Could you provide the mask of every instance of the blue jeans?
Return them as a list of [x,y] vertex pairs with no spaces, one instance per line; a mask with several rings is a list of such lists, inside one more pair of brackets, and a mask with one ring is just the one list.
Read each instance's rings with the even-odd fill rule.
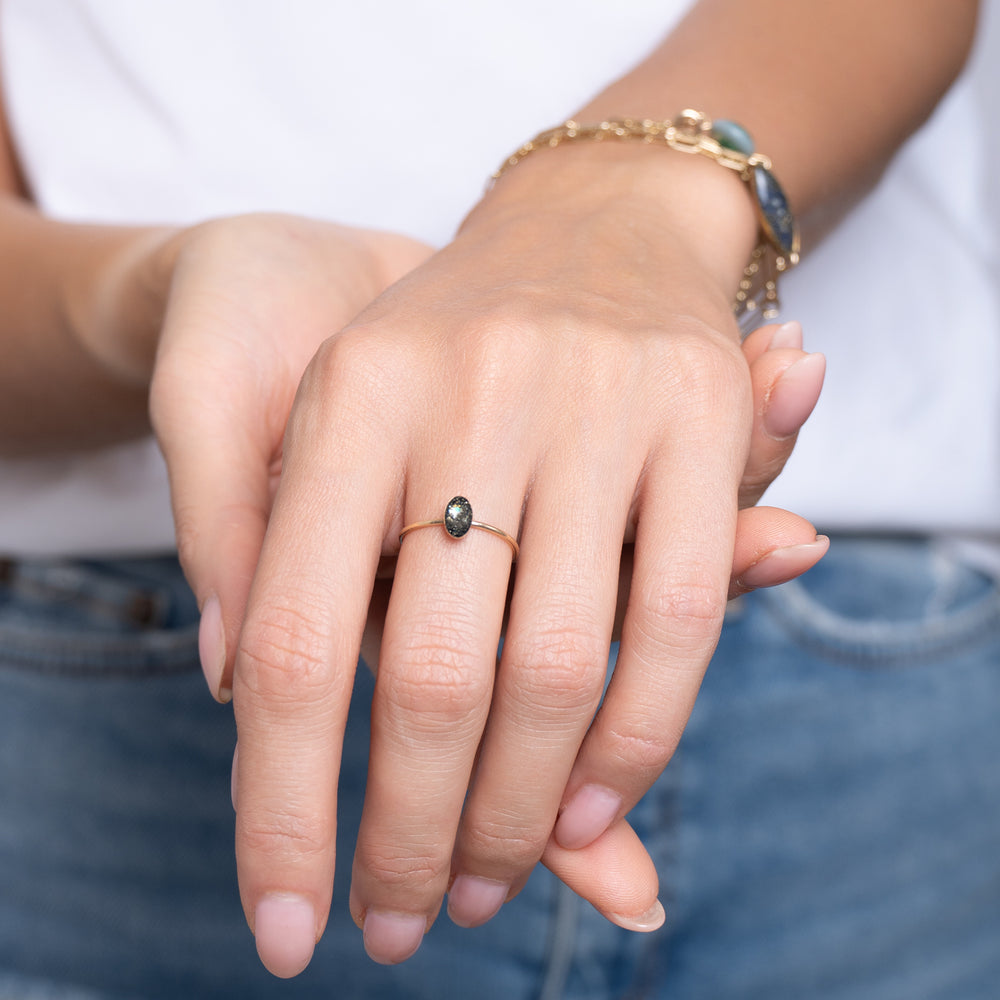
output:
[[615,929],[541,870],[487,927],[467,932],[439,918],[414,959],[394,969],[367,960],[346,905],[351,851],[363,790],[371,681],[361,669],[347,742],[341,792],[341,846],[331,923],[308,971],[291,982],[274,981],[259,965],[235,892],[229,779],[234,735],[231,712],[208,699],[196,662],[196,609],[173,560],[0,565],[0,1000],[187,1000],[301,997],[511,1000],[609,1000],[996,1000],[1000,992],[1000,591],[993,581],[917,539],[835,538],[829,557],[802,581],[735,601],[679,754],[631,817],[657,861],[669,922],[658,934],[642,936]]

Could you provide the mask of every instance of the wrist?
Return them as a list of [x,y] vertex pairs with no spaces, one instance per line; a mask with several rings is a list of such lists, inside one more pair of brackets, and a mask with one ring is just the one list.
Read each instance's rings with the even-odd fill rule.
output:
[[61,290],[61,305],[68,329],[81,346],[111,379],[127,387],[145,388],[150,380],[177,248],[176,230],[164,228],[102,228],[87,233],[81,231],[80,267],[69,272]]
[[477,228],[533,218],[543,229],[557,227],[568,220],[602,216],[615,221],[622,234],[634,236],[637,249],[659,243],[681,247],[692,268],[707,278],[730,305],[748,258],[757,241],[758,226],[754,206],[738,175],[700,157],[640,142],[587,141],[540,149],[497,180],[463,224],[461,232],[474,232]]

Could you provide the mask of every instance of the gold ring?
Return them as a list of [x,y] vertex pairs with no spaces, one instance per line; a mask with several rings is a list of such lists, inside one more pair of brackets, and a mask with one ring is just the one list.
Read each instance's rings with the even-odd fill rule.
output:
[[399,536],[400,543],[407,534],[418,529],[435,526],[443,526],[450,536],[461,539],[471,528],[477,528],[491,533],[503,539],[512,549],[512,562],[516,562],[519,554],[519,546],[514,537],[496,526],[480,521],[474,520],[470,502],[463,496],[454,496],[447,505],[443,517],[435,519],[415,522],[403,527]]

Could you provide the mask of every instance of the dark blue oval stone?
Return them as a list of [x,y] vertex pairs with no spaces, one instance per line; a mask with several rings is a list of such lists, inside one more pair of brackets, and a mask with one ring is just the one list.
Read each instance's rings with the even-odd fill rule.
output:
[[754,188],[766,234],[781,250],[785,255],[791,255],[795,248],[795,223],[786,197],[779,183],[772,173],[762,166],[755,166],[753,170]]
[[456,496],[449,501],[444,517],[444,525],[449,534],[456,538],[462,537],[467,533],[471,526],[473,518],[471,504],[467,499],[461,496]]

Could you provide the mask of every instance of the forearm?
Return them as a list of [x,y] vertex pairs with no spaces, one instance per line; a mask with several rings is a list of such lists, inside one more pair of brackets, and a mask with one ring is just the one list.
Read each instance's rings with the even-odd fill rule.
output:
[[901,143],[924,122],[964,65],[974,37],[978,4],[975,0],[838,0],[835,4],[797,0],[701,0],[662,45],[632,72],[599,95],[579,114],[590,121],[617,114],[667,118],[686,106],[743,123],[774,162],[790,200],[804,222],[845,210],[872,185]]
[[0,367],[0,453],[10,456],[77,450],[134,438],[148,431],[147,390],[157,326],[162,307],[151,277],[149,283],[123,278],[154,241],[162,241],[161,231],[66,224],[43,218],[27,203],[9,194],[0,198],[0,344],[5,362]]
[[[844,214],[874,183],[901,143],[925,120],[964,64],[974,34],[977,4],[972,0],[851,0],[830,4],[797,0],[702,0],[646,60],[573,114],[580,123],[613,118],[671,118],[686,107],[738,121],[752,132],[758,148],[770,156],[804,232],[806,246]],[[472,221],[518,212],[531,203],[570,212],[575,198],[586,212],[602,196],[620,201],[623,224],[681,226],[695,261],[732,292],[757,232],[750,201],[734,175],[705,160],[638,143],[567,144],[532,156],[505,175],[473,213]]]
[[[0,199],[0,348],[8,353],[0,378],[0,455],[79,450],[148,433],[148,394],[172,329],[175,386],[206,364],[205,357],[230,347],[226,367],[208,371],[209,381],[236,378],[234,362],[261,393],[260,406],[290,404],[296,381],[317,347],[385,288],[425,259],[430,249],[407,237],[289,215],[263,213],[223,218],[180,229],[70,225],[41,217],[27,203]],[[200,402],[210,403],[214,387],[207,385]],[[266,392],[271,383],[282,385],[278,398]]]

